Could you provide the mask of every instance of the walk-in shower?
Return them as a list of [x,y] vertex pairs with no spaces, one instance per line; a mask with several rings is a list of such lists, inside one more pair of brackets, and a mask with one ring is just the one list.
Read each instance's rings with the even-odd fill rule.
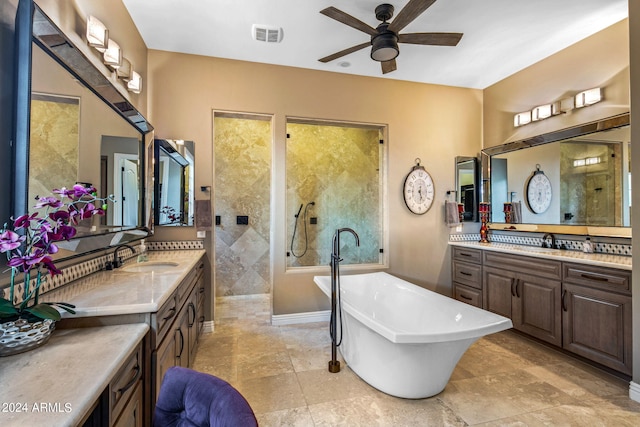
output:
[[381,264],[384,256],[383,201],[384,166],[386,149],[384,141],[385,127],[378,125],[369,125],[288,118],[287,123],[286,162],[286,186],[287,268],[328,265],[330,261],[332,234],[346,223],[357,229],[363,243],[359,248],[346,254],[343,264]]

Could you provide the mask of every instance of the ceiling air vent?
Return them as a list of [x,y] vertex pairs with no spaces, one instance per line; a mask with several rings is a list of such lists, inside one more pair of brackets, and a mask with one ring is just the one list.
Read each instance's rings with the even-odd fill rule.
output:
[[282,28],[270,26],[260,25],[254,24],[252,27],[252,35],[255,40],[263,42],[272,43],[278,43],[282,41],[283,36],[283,32]]

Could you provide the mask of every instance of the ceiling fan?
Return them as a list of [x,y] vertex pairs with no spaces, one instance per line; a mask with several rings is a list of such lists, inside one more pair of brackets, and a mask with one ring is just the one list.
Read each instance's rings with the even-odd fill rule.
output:
[[371,35],[371,41],[359,44],[320,59],[320,62],[326,63],[362,49],[368,46],[372,46],[371,59],[381,62],[382,72],[384,74],[397,70],[396,59],[399,53],[398,43],[404,43],[424,45],[456,46],[463,35],[462,33],[416,33],[400,34],[398,33],[433,4],[436,0],[410,0],[398,14],[392,22],[387,22],[393,17],[394,7],[390,4],[381,4],[375,8],[375,14],[377,19],[382,22],[375,28],[334,7],[323,9],[320,13],[351,27]]

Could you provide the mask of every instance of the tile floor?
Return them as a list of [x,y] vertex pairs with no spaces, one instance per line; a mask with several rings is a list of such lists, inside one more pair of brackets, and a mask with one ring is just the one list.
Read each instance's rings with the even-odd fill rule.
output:
[[344,363],[340,373],[332,374],[327,371],[327,363],[330,358],[330,345],[327,322],[274,327],[270,325],[270,303],[267,297],[227,297],[216,300],[215,332],[203,335],[196,357],[194,369],[216,375],[231,383],[248,399],[261,426],[547,426],[640,426],[640,404],[628,398],[628,383],[510,331],[495,334],[477,341],[463,356],[444,391],[433,398],[414,400],[394,398],[376,390],[358,378]]

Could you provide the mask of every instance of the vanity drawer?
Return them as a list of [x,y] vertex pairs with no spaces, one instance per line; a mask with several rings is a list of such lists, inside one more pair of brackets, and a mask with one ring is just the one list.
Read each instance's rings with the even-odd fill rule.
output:
[[481,264],[482,260],[482,251],[477,249],[472,249],[453,246],[452,249],[453,259],[456,260],[475,263]]
[[532,274],[539,277],[561,280],[562,274],[562,263],[558,261],[535,257],[521,256],[500,252],[488,251],[484,251],[483,259],[484,265],[505,269],[514,272],[518,272],[528,274]]
[[176,294],[174,293],[170,298],[160,309],[155,315],[156,329],[156,342],[160,343],[165,335],[169,331],[170,327],[174,320],[177,313],[177,309]]
[[482,265],[474,264],[453,260],[453,280],[455,281],[478,289],[482,289]]
[[482,290],[472,288],[456,283],[454,293],[454,298],[459,301],[481,308],[482,308]]
[[631,284],[631,272],[629,271],[608,268],[575,263],[564,263],[563,280],[564,282],[606,290],[614,291],[627,294],[631,294],[630,288]]
[[113,420],[117,418],[132,394],[136,389],[136,385],[141,382],[143,374],[143,354],[142,345],[140,345],[118,372],[110,384],[110,412]]

